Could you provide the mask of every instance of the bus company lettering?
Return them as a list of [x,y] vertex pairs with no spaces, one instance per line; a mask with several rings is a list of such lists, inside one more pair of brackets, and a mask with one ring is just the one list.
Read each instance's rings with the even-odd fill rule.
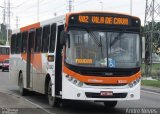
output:
[[76,63],[81,64],[92,64],[93,62],[93,60],[91,59],[76,59]]
[[82,23],[87,23],[98,24],[102,24],[117,25],[129,25],[129,19],[124,17],[113,17],[109,16],[111,17],[97,16],[79,16],[79,22]]
[[102,80],[92,79],[88,79],[88,82],[91,82],[94,83],[92,82],[97,83],[102,83],[104,81]]

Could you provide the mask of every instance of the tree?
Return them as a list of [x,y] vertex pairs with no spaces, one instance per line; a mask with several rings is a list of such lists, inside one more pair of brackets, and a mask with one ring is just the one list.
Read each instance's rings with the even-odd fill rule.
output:
[[143,27],[141,31],[145,30],[144,31],[144,32],[148,31],[148,34],[145,35],[145,37],[151,37],[151,33],[153,32],[153,36],[152,41],[153,42],[152,45],[153,49],[152,52],[155,53],[160,54],[159,52],[160,46],[160,22],[154,22],[154,26],[153,31],[151,30],[152,24],[152,22],[149,22],[148,25],[145,26],[143,30]]
[[0,24],[0,45],[4,45],[6,42],[7,38],[7,34],[6,25],[2,24]]

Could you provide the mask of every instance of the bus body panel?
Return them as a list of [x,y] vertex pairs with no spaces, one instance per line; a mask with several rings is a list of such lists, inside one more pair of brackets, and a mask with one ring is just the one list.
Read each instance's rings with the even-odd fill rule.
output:
[[[105,86],[101,86],[97,88],[96,86],[94,87],[90,86],[86,87],[78,87],[71,82],[68,81],[68,78],[67,80],[64,74],[63,78],[63,82],[62,99],[66,99],[79,100],[85,100],[102,101],[112,101],[117,100],[115,101],[124,100],[136,100],[140,99],[140,82],[135,86],[132,88],[126,87],[128,86],[124,87],[122,85],[122,88],[114,86],[110,87]],[[101,94],[99,93],[103,91],[111,91],[114,93],[112,94],[117,93],[127,93],[127,96],[124,98],[107,98],[107,96],[103,98],[103,95],[102,98],[97,98],[99,97],[100,97],[100,95],[96,98],[95,96],[95,98],[89,97],[87,97],[85,93],[92,93]],[[131,93],[132,95],[133,93],[134,97],[132,97]],[[120,89],[117,89],[118,88]]]
[[[10,57],[12,62],[10,68],[11,69],[10,74],[10,78],[13,83],[17,85],[18,85],[18,82],[19,72],[22,71],[23,75],[24,88],[26,88],[32,91],[34,91],[45,94],[45,80],[47,75],[49,75],[54,86],[55,82],[55,70],[54,72],[55,66],[55,61],[53,62],[48,62],[47,60],[47,56],[49,55],[53,55],[55,56],[56,51],[54,53],[42,53],[36,54],[38,53],[32,53],[31,56],[31,60],[30,73],[30,88],[27,88],[27,84],[26,67],[26,62],[27,62],[25,57],[24,56],[28,56],[25,54],[22,55],[19,58],[20,60],[23,59],[23,63],[22,61],[18,63],[24,64],[22,65],[23,67],[18,66],[15,64],[13,64],[18,62],[17,57],[20,54],[16,54],[17,56],[13,55]],[[40,26],[45,26],[47,24],[56,23],[57,25],[58,26],[63,25],[65,16],[60,16],[55,19],[51,19],[40,23]],[[16,34],[15,33],[19,32],[19,30],[16,30],[12,33]],[[55,44],[57,43],[57,35],[56,38],[56,42]],[[56,49],[56,47],[55,45],[55,51]],[[53,90],[55,87],[53,86]],[[51,67],[52,65],[52,68],[48,68]],[[52,95],[55,96],[55,94]],[[41,61],[41,65],[40,63]]]
[[18,80],[20,71],[22,71],[23,75],[24,85],[24,87],[26,87],[25,84],[26,86],[25,80],[26,74],[25,76],[26,72],[26,61],[24,61],[20,55],[11,55],[10,58],[10,70],[9,75],[10,73],[10,78],[13,84],[18,85]]
[[[59,63],[60,56],[64,56],[62,60],[60,60],[62,66],[65,65],[65,45],[61,51],[59,44],[61,30],[60,32],[59,28],[64,26],[64,30],[68,30],[67,26],[68,28],[69,16],[73,14],[72,13],[68,13],[65,17],[65,15],[58,17],[42,22],[38,23],[39,28],[41,27],[45,27],[46,25],[50,25],[54,23],[56,23],[56,33],[55,44],[55,48],[54,52],[50,53],[48,52],[50,51],[43,53],[41,52],[37,53],[31,52],[31,56],[30,69],[30,76],[29,83],[30,87],[27,87],[27,71],[26,73],[27,67],[27,61],[25,57],[28,55],[24,54],[11,54],[10,59],[11,59],[10,66],[10,78],[14,84],[18,85],[18,81],[20,70],[23,74],[24,86],[24,88],[44,94],[45,94],[47,88],[46,87],[46,80],[48,76],[51,80],[52,84],[52,96],[54,97],[59,95],[62,99],[83,100],[103,101],[107,101],[109,100],[113,101],[118,100],[136,100],[140,98],[140,82],[137,83],[134,87],[130,88],[129,88],[127,83],[125,86],[95,86],[86,86],[84,83],[85,87],[79,87],[71,82],[66,78],[66,75],[69,75],[63,72],[63,67],[59,69],[57,74],[57,67],[59,67],[59,64],[56,64],[57,60]],[[92,95],[92,93],[97,95],[104,91],[112,91],[114,95],[115,94],[123,93],[127,93],[126,97],[122,98],[109,98],[105,97],[99,98],[87,97],[88,93]],[[50,62],[48,60],[48,55],[50,55],[54,56],[54,61]],[[20,32],[20,31],[21,30],[17,30],[12,33],[16,34]],[[62,68],[62,71],[60,75],[62,77],[58,77],[59,75],[59,70],[60,72]],[[57,95],[57,88],[58,86],[58,91],[59,93]],[[63,84],[57,86],[58,83]],[[57,77],[62,79],[58,79],[57,81]],[[88,14],[90,13],[92,12],[88,12]],[[78,14],[80,13],[76,13],[74,14]],[[83,78],[85,79],[85,75]]]

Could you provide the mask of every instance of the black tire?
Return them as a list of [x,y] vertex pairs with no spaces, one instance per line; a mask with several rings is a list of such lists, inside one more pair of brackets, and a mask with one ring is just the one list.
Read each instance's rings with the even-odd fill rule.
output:
[[49,105],[53,107],[59,107],[59,99],[55,97],[52,96],[52,84],[51,79],[48,84],[47,93],[47,97]]
[[117,101],[104,101],[104,106],[107,108],[113,108],[117,105]]
[[27,95],[27,91],[24,87],[23,79],[23,75],[24,74],[20,73],[19,78],[19,83],[18,81],[19,85],[18,83],[19,87],[19,91],[21,96],[23,96]]
[[2,67],[2,72],[4,72],[4,69]]

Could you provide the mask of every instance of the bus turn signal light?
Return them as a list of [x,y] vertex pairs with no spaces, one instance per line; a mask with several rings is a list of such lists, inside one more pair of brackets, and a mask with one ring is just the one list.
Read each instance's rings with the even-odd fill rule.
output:
[[48,55],[47,59],[48,59],[49,62],[53,62],[54,60],[54,55]]

